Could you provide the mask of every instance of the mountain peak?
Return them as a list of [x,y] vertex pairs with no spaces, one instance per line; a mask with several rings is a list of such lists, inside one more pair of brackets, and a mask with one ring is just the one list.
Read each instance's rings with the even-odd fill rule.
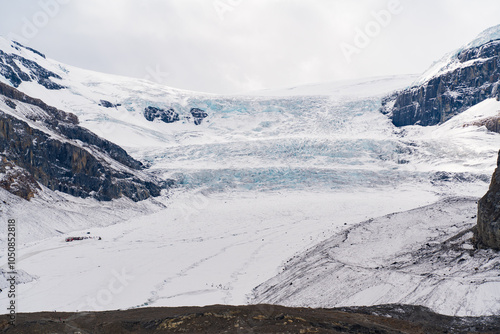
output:
[[464,46],[460,49],[459,48],[460,51],[471,48],[478,47],[492,41],[500,39],[500,24],[495,26],[494,26],[487,29],[480,33],[475,39]]
[[439,60],[435,62],[422,74],[418,80],[413,83],[414,86],[421,85],[435,77],[439,76],[446,72],[456,69],[458,63],[460,63],[459,56],[463,51],[479,47],[495,40],[500,40],[500,25],[496,25],[485,30],[478,35],[475,39],[455,50],[448,53]]

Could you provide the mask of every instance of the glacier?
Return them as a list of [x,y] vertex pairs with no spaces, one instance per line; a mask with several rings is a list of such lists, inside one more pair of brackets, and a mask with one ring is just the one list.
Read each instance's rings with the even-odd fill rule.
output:
[[[409,126],[397,129],[379,110],[383,96],[414,83],[415,75],[373,78],[222,96],[175,89],[147,81],[87,71],[56,62],[0,39],[0,49],[30,58],[60,77],[51,80],[66,88],[50,91],[33,81],[20,83],[19,90],[78,116],[82,126],[126,149],[131,156],[146,163],[157,177],[176,180],[176,187],[156,198],[137,203],[124,199],[104,203],[76,198],[45,189],[39,198],[25,203],[0,188],[0,199],[8,204],[1,212],[2,217],[16,217],[20,222],[19,268],[24,274],[19,289],[21,312],[125,309],[134,307],[224,304],[238,304],[278,300],[280,294],[268,295],[254,289],[281,273],[287,266],[287,261],[349,229],[356,229],[357,223],[397,212],[411,212],[406,221],[419,218],[419,211],[409,211],[450,198],[468,198],[467,215],[471,215],[474,199],[484,194],[495,166],[500,135],[488,132],[484,127],[468,126],[478,119],[499,114],[500,101],[486,100],[443,124],[429,127]],[[403,301],[418,302],[446,314],[486,315],[498,311],[492,302],[484,307],[475,302],[465,303],[459,308],[453,306],[457,298],[449,298],[451,281],[445,281],[432,300],[410,296]],[[389,283],[375,286],[344,285],[343,306],[402,301],[396,298],[362,298],[359,293],[366,290],[376,297],[388,289]],[[148,122],[142,114],[147,106],[176,109],[182,118],[176,123]],[[498,292],[498,268],[494,267],[479,284],[483,294]],[[190,108],[204,109],[209,115],[199,126],[188,118]],[[65,237],[88,234],[103,239],[66,243]],[[280,300],[295,305],[318,306],[306,298]],[[429,280],[418,285],[421,290],[430,289],[435,281]],[[116,107],[106,108],[99,104],[101,100],[110,101]],[[456,229],[444,225],[442,233],[452,234]],[[415,281],[407,280],[401,289],[411,289]],[[2,294],[0,301],[1,308],[8,301]],[[396,233],[394,242],[405,242]],[[29,212],[40,212],[34,219]],[[7,284],[0,278],[0,289]],[[436,236],[424,234],[423,239]],[[2,237],[0,247],[6,244]],[[363,262],[361,254],[356,260]]]

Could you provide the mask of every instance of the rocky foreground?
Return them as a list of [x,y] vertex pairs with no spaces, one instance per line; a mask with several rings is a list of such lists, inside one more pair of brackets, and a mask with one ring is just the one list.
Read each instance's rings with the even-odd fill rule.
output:
[[[395,126],[418,125],[426,126],[440,124],[461,113],[471,107],[489,98],[500,99],[500,75],[499,64],[500,50],[499,29],[497,25],[485,31],[475,40],[458,51],[453,56],[446,58],[446,62],[436,64],[422,77],[429,76],[426,80],[413,86],[391,95],[383,99],[381,111],[389,116]],[[498,132],[498,118],[485,119],[481,122],[491,131]]]
[[444,316],[434,313],[425,307],[396,305],[387,305],[372,307],[329,309],[290,308],[270,305],[230,306],[216,305],[204,307],[146,308],[123,311],[118,311],[79,313],[58,313],[48,312],[17,315],[16,327],[9,325],[7,319],[0,323],[0,333],[96,333],[259,333],[427,333],[500,333],[500,316],[472,318]]

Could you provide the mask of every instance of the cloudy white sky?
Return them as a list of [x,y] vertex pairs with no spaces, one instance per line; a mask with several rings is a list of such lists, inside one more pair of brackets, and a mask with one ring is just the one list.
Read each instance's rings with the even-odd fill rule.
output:
[[[293,86],[307,83],[331,81],[383,75],[421,73],[434,61],[472,39],[484,29],[500,23],[500,0],[400,0],[368,0],[99,0],[1,0],[0,35],[17,39],[61,62],[98,71],[160,81],[166,85],[192,90],[219,93],[232,93],[258,89]],[[367,31],[372,36],[362,37],[359,31]],[[374,13],[380,13],[378,22]]]

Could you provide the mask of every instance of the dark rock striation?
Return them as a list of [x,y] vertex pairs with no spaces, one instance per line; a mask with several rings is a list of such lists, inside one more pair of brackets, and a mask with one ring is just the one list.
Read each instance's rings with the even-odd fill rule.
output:
[[418,125],[426,126],[439,124],[464,111],[468,108],[489,98],[500,98],[500,40],[494,40],[477,47],[467,48],[459,52],[449,66],[450,70],[442,72],[442,74],[434,77],[420,86],[415,86],[393,94],[383,99],[381,112],[389,115],[395,126]]
[[[46,105],[41,101],[28,96],[7,85],[0,84],[0,94],[12,99],[40,108],[44,113],[38,112],[25,116],[29,120],[37,123],[36,128],[17,116],[0,110],[0,161],[0,171],[4,176],[0,186],[26,199],[30,199],[38,188],[33,184],[33,180],[46,187],[80,197],[93,197],[99,200],[109,200],[124,196],[136,201],[159,195],[162,189],[168,186],[168,182],[159,181],[141,171],[144,167],[140,162],[132,158],[120,147],[79,126],[76,116]],[[11,187],[15,182],[24,184],[19,189]],[[21,182],[21,177],[14,177],[19,174],[27,182]]]
[[477,248],[490,248],[500,250],[500,151],[497,163],[497,168],[493,175],[489,189],[485,196],[478,202],[478,221],[475,230],[474,240]]
[[160,108],[149,106],[144,110],[144,116],[147,120],[152,122],[156,119],[160,119],[162,121],[166,123],[172,123],[178,121],[179,121],[179,115],[173,108],[166,110]]
[[[76,115],[69,113],[64,112],[54,107],[48,105],[39,99],[33,98],[10,86],[2,83],[0,83],[0,95],[8,98],[12,100],[15,100],[33,105],[38,107],[45,111],[49,116],[45,121],[50,123],[55,126],[57,126],[59,122],[63,122],[78,125],[78,119]],[[6,103],[8,104],[11,103],[16,104],[12,101]]]
[[[47,89],[54,90],[59,90],[65,88],[65,87],[52,81],[52,78],[61,79],[61,77],[55,73],[46,69],[35,62],[15,54],[8,54],[0,50],[0,75],[7,79],[16,88],[20,86],[22,82],[28,82],[35,81]],[[17,63],[22,64],[23,68],[22,70]]]

